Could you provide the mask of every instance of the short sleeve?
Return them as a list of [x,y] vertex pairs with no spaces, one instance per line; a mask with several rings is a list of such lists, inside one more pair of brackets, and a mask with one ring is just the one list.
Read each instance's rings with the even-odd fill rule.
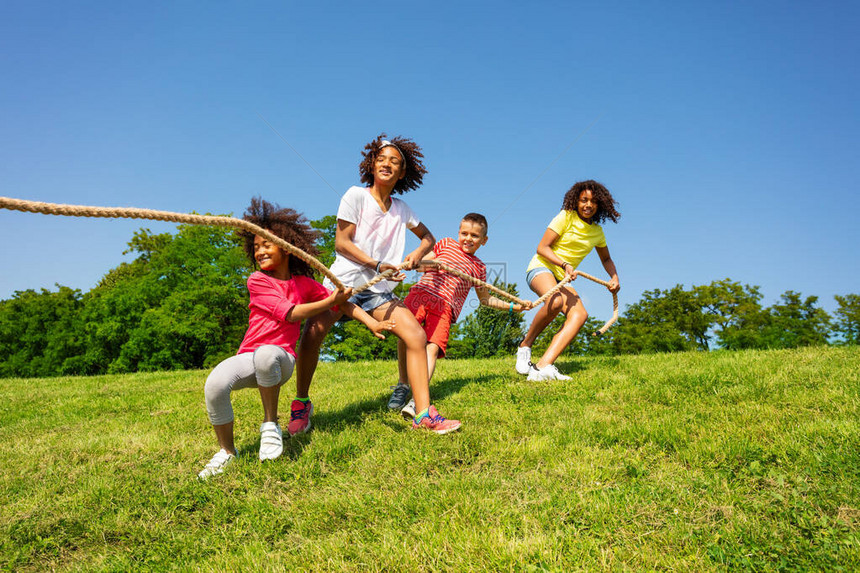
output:
[[360,193],[364,190],[359,187],[351,187],[344,195],[341,199],[337,214],[337,219],[346,221],[350,223],[357,224],[360,218],[361,204],[361,198]]
[[250,297],[250,305],[280,321],[284,321],[290,310],[295,306],[271,281],[264,273],[256,272],[250,275],[247,281],[247,285]]
[[405,224],[408,229],[413,229],[420,224],[420,220],[413,210],[406,203],[402,201],[398,200],[400,203],[402,211],[401,212],[401,217]]
[[561,210],[551,221],[547,228],[553,231],[559,235],[563,234],[568,225],[569,221],[568,213],[564,210]]
[[297,285],[300,285],[301,303],[314,302],[327,298],[331,293],[327,288],[312,278],[303,276],[296,276],[294,279]]
[[603,233],[602,227],[599,231],[599,237],[595,245],[595,246],[600,248],[604,248],[608,245],[607,244],[604,232]]

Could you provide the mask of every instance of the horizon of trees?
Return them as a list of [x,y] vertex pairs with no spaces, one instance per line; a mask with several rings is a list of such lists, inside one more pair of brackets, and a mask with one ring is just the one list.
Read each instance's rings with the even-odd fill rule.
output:
[[[135,232],[124,254],[133,253],[137,258],[108,271],[95,287],[86,293],[58,284],[56,292],[46,289],[17,291],[8,299],[0,301],[0,377],[33,377],[208,368],[235,352],[248,325],[248,296],[245,280],[252,270],[234,230],[181,224],[175,233],[154,234],[145,227]],[[604,322],[592,316],[564,354],[577,356],[632,354],[657,352],[759,349],[860,343],[860,294],[835,295],[838,307],[832,316],[818,306],[818,297],[787,290],[773,306],[761,307],[761,289],[725,278],[703,285],[646,291],[620,314],[618,322],[601,337],[590,336]],[[454,324],[448,351],[449,359],[513,355],[527,325],[523,316],[480,307]],[[396,336],[380,341],[356,321],[343,321],[334,326],[321,351],[324,358],[336,360],[393,359],[396,355]],[[334,215],[310,223],[322,233],[318,245],[323,263],[330,267],[334,257]],[[564,320],[560,315],[535,342],[534,352],[541,353]],[[494,285],[518,296],[518,285],[496,281]],[[400,284],[394,292],[404,298],[411,284]]]

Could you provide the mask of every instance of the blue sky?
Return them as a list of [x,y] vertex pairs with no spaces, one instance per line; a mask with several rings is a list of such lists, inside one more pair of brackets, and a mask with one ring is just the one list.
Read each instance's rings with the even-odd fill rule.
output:
[[[524,268],[567,189],[578,179],[602,180],[620,202],[621,222],[604,226],[609,247],[620,273],[622,309],[649,289],[708,283],[725,277],[761,287],[767,305],[788,289],[819,296],[824,309],[834,310],[833,295],[860,292],[857,182],[860,178],[858,79],[860,9],[857,3],[736,2],[720,3],[614,2],[252,3],[6,2],[0,5],[0,195],[43,201],[241,215],[253,194],[301,211],[312,219],[335,213],[343,191],[357,182],[362,146],[382,131],[411,137],[423,146],[429,173],[422,188],[403,196],[437,237],[454,234],[461,214],[478,210],[490,220],[490,241],[478,253],[486,262],[506,265],[508,279],[524,288]],[[53,217],[0,210],[0,299],[24,289],[54,288],[54,282],[86,291],[125,257],[121,254],[135,229],[145,226],[159,232],[176,228],[165,223]],[[608,318],[611,298],[599,286],[579,285],[592,315]],[[595,253],[580,268],[605,277]]]

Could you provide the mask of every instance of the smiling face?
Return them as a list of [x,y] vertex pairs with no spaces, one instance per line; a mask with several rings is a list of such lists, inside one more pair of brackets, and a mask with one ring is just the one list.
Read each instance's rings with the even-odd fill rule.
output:
[[584,221],[590,223],[597,212],[598,206],[597,202],[590,189],[585,189],[580,194],[577,201],[577,212],[580,218]]
[[255,236],[254,241],[254,258],[261,270],[277,278],[289,278],[289,254],[273,243],[259,236]]
[[373,169],[374,183],[377,184],[394,186],[405,174],[405,167],[403,158],[398,150],[392,146],[385,146],[379,152],[376,158]]
[[479,223],[473,221],[461,220],[458,236],[458,241],[461,247],[464,252],[472,255],[482,246],[486,243],[488,238],[485,232],[484,226]]

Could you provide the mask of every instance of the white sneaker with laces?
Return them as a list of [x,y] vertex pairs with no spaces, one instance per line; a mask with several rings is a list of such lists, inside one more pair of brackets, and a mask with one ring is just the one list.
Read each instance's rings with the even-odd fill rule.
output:
[[560,373],[556,367],[552,364],[551,364],[539,369],[536,365],[532,365],[532,366],[528,376],[528,381],[536,381],[559,380],[563,381],[572,379],[571,377]]
[[531,347],[519,347],[517,351],[516,364],[516,371],[523,376],[529,374],[531,363]]
[[205,480],[224,471],[226,467],[235,457],[234,455],[229,453],[226,450],[222,449],[213,456],[213,457],[206,465],[202,471],[198,475],[198,479]]
[[260,461],[273,460],[279,457],[283,451],[283,442],[282,431],[277,422],[264,422],[260,428],[261,435],[259,457]]
[[414,398],[404,405],[400,412],[404,419],[408,421],[412,421],[416,415]]

